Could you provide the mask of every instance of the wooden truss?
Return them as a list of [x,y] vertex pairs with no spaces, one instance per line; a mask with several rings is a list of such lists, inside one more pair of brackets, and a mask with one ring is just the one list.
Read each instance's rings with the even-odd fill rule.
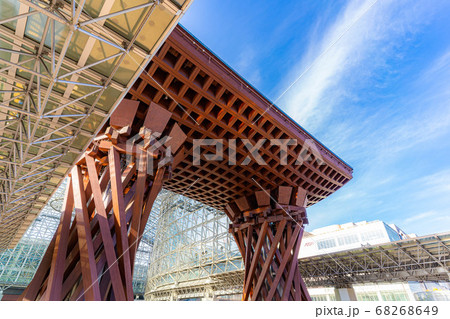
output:
[[[139,103],[138,101],[124,100],[111,117],[109,127],[95,139],[92,145],[71,171],[65,197],[59,226],[32,281],[18,300],[133,300],[132,278],[135,255],[154,202],[162,187],[164,180],[170,179],[173,166],[179,162],[183,152],[181,145],[186,137],[176,123],[170,123],[170,113],[153,103],[148,109],[148,119],[143,123],[139,132],[133,132],[132,126]],[[72,221],[73,211],[75,216]]]
[[299,273],[298,257],[303,231],[303,226],[307,221],[305,208],[306,204],[306,191],[300,187],[296,188],[280,186],[271,193],[267,190],[258,191],[250,196],[242,197],[230,203],[226,207],[227,214],[231,220],[230,229],[237,243],[244,260],[245,268],[243,296],[243,300],[304,300],[311,300],[304,282]]

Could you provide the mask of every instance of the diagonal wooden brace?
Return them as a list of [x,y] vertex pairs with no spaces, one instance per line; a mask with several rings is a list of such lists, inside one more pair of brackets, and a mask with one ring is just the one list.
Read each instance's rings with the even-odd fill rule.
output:
[[293,188],[289,186],[281,186],[271,192],[264,190],[258,191],[249,196],[242,197],[227,205],[226,212],[231,221],[230,230],[234,237],[244,260],[245,267],[243,296],[243,300],[311,300],[300,274],[298,266],[298,257],[303,231],[303,226],[307,221],[305,207],[307,203],[305,190],[298,188]]

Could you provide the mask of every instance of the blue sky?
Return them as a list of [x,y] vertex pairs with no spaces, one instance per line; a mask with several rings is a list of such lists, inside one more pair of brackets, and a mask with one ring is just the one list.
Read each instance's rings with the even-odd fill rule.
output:
[[407,232],[422,235],[450,230],[450,1],[389,0],[349,1],[232,1],[196,0],[180,22],[214,52],[306,129],[354,168],[354,179],[336,193],[309,209],[310,229],[336,223],[377,219],[396,224]]

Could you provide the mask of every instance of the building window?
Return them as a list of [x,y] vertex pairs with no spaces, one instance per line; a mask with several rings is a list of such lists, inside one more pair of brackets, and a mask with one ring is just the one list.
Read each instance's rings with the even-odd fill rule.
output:
[[317,241],[317,245],[319,250],[331,248],[336,246],[336,243],[334,239],[322,239],[324,240]]
[[361,233],[361,239],[364,243],[365,242],[373,240],[380,239],[384,237],[384,233],[380,230],[372,230],[374,231],[370,231]]
[[401,239],[399,234],[393,230],[390,226],[386,226],[387,233],[391,241],[397,241]]
[[327,299],[326,295],[314,295],[316,296],[311,296],[312,301],[327,301]]
[[379,301],[378,297],[376,292],[362,292],[357,294],[357,300],[360,301]]
[[341,246],[348,245],[359,242],[359,239],[357,235],[355,234],[351,234],[349,235],[338,237],[338,244]]
[[450,301],[450,294],[444,291],[420,291],[422,292],[418,292],[414,293],[414,296],[415,300],[420,301]]
[[381,294],[382,300],[385,301],[409,301],[409,299],[406,293],[402,291],[382,291]]

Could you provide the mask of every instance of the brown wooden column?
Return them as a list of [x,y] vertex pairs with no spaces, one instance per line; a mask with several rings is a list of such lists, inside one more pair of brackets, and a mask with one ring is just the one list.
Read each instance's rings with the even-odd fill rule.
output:
[[227,215],[231,219],[230,230],[236,241],[244,260],[245,270],[243,293],[243,300],[311,300],[299,271],[298,262],[298,257],[303,231],[303,226],[307,221],[305,208],[306,204],[306,191],[301,188],[280,186],[275,191],[264,190],[258,191],[249,196],[239,198],[226,206]]
[[[139,102],[125,99],[111,117],[109,127],[96,138],[88,150],[74,167],[70,174],[59,226],[32,281],[18,300],[133,300],[132,276],[136,252],[154,202],[163,185],[164,181],[170,178],[172,170],[183,155],[181,145],[186,137],[177,124],[170,121],[170,113],[156,104],[152,105],[139,132],[133,132],[132,126]],[[164,143],[163,138],[168,136],[170,143]],[[76,217],[71,221],[73,211]]]

